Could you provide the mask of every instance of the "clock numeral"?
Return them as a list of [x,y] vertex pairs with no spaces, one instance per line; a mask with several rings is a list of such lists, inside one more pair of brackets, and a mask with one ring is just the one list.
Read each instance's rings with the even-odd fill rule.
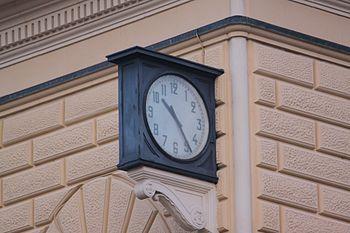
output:
[[186,103],[188,99],[188,94],[186,89],[185,91],[185,99]]
[[196,108],[196,104],[193,100],[191,103],[192,110],[191,108],[191,111],[192,113],[196,113],[195,108]]
[[164,96],[166,96],[166,85],[165,84],[161,84],[161,94]]
[[189,146],[185,141],[184,146],[184,152],[188,153],[190,150],[189,151]]
[[197,130],[202,130],[202,128],[201,119],[197,119],[197,124],[198,122],[197,126]]
[[173,144],[173,152],[176,154],[178,154],[178,144],[179,143],[175,142]]
[[153,91],[153,102],[158,103],[159,103],[159,92]]
[[158,124],[154,124],[154,128],[153,129],[154,135],[158,135],[159,133]]
[[197,136],[195,133],[192,139],[192,140],[195,144],[196,146],[198,143],[198,139],[195,137]]
[[163,146],[165,146],[167,139],[167,135],[162,135],[163,139],[164,137]]
[[171,89],[171,93],[177,95],[178,94],[177,91],[178,86],[177,83],[173,82],[175,83],[170,83]]
[[153,107],[152,106],[148,106],[148,117],[153,118]]

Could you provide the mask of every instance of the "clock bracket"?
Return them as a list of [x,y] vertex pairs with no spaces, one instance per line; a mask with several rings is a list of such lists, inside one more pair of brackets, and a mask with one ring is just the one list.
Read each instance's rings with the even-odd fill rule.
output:
[[137,182],[134,189],[137,198],[142,200],[149,198],[160,203],[166,210],[184,230],[202,232],[216,232],[216,193],[215,185],[211,183],[161,170],[143,166],[129,171],[127,175]]

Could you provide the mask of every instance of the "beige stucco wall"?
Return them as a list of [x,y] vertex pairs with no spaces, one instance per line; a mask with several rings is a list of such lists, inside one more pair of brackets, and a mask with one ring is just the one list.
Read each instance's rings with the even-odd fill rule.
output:
[[306,51],[299,53],[293,50],[285,51],[283,46],[278,48],[251,41],[249,41],[249,59],[251,148],[254,225],[255,229],[264,232],[332,232],[336,233],[350,232],[350,129],[350,68],[338,64],[322,60],[312,56]]
[[[219,232],[234,232],[234,226],[240,224],[234,222],[234,168],[240,164],[233,164],[232,105],[231,76],[229,50],[229,38],[239,35],[248,39],[249,106],[251,178],[253,217],[252,221],[254,232],[350,232],[350,62],[329,55],[313,46],[312,52],[288,39],[289,45],[269,33],[256,35],[251,31],[220,31],[213,37],[204,37],[199,41],[177,45],[169,50],[170,54],[223,69],[226,73],[218,78],[216,85],[217,153],[219,183],[217,185],[217,219]],[[130,192],[133,183],[115,168],[118,160],[117,67],[114,67],[68,85],[52,88],[50,94],[31,96],[30,101],[23,104],[17,100],[12,107],[0,112],[0,232],[44,232],[49,228],[48,232],[95,232],[99,229],[109,230],[123,228],[125,232],[140,232],[144,229],[151,232],[182,232],[177,224],[162,209],[149,202],[138,202]],[[148,45],[226,17],[229,13],[229,1],[217,1],[203,0],[190,2],[102,34],[0,70],[0,96],[34,85],[103,61],[105,55],[136,44]],[[348,19],[288,1],[261,1],[249,0],[247,5],[250,16],[278,25],[337,42],[349,45],[347,25]],[[319,28],[314,25],[322,21],[327,27]],[[116,193],[120,188],[125,192],[119,197]],[[111,215],[118,217],[114,223],[111,219]],[[158,28],[151,34],[146,32],[154,28]],[[280,9],[289,9],[289,15]],[[271,10],[270,5],[280,10]],[[196,17],[192,17],[195,8]]]
[[102,228],[106,232],[141,232],[145,229],[150,232],[164,232],[177,231],[178,226],[174,222],[172,218],[165,218],[162,208],[157,208],[149,201],[138,201],[132,191],[133,182],[122,173],[115,170],[118,162],[118,148],[117,82],[115,69],[113,74],[108,77],[101,77],[98,84],[94,83],[88,83],[58,93],[60,97],[52,99],[23,111],[16,112],[1,119],[2,131],[2,137],[0,153],[1,204],[0,213],[0,232],[21,232],[35,228],[34,232],[101,232]]
[[[166,10],[150,16],[144,16],[140,19],[99,35],[84,40],[77,43],[71,44],[50,52],[2,69],[0,69],[0,97],[12,93],[75,71],[105,61],[105,56],[115,52],[135,45],[144,46],[150,45],[193,29],[216,21],[229,16],[229,0],[223,0],[215,1],[207,0],[192,1]],[[193,9],[195,9],[196,15],[193,14]],[[62,45],[68,43],[64,42]]]
[[288,0],[245,0],[246,6],[247,16],[286,28],[331,41],[348,46],[350,46],[350,30],[347,30],[349,26],[349,18],[335,14],[336,11],[331,9],[331,7],[327,8],[330,11],[321,10],[317,8]]
[[[61,91],[59,86],[54,94],[40,98],[35,98],[29,104],[16,106],[0,113],[1,144],[0,155],[0,180],[2,184],[0,199],[0,232],[16,232],[34,228],[49,232],[97,232],[96,229],[102,228],[110,232],[120,227],[129,232],[138,233],[145,229],[155,232],[183,232],[170,216],[164,216],[163,208],[155,209],[150,202],[136,201],[133,194],[129,199],[132,182],[119,178],[123,176],[115,169],[118,162],[118,124],[117,105],[118,99],[117,68],[114,67],[107,72],[102,70],[103,75],[94,74],[99,78]],[[231,151],[230,111],[229,72],[227,72],[218,79],[216,88],[217,110],[217,129],[218,139],[217,156],[220,169],[217,200],[219,205],[217,216],[219,231],[233,230],[233,216],[231,211],[233,191]],[[204,51],[197,45],[177,51],[178,56],[209,65],[228,70],[228,41],[223,40],[208,43]],[[126,185],[125,195],[112,194],[113,190],[121,190]],[[118,218],[114,221],[109,219]]]
[[[344,61],[324,56],[322,60],[312,52],[262,38],[260,42],[249,38],[248,44],[250,127],[251,132],[252,198],[254,231],[271,232],[321,232],[347,232],[350,228],[349,198],[350,162],[350,132],[349,69]],[[109,196],[111,180],[116,180],[116,188],[127,182],[120,175],[110,176],[116,172],[115,164],[118,160],[117,127],[117,76],[115,67],[91,81],[62,90],[58,86],[55,94],[37,99],[30,103],[4,111],[0,121],[2,132],[0,155],[2,192],[0,210],[2,231],[20,231],[33,228],[44,229],[58,227],[63,232],[70,230],[61,227],[66,218],[78,218],[68,209],[78,205],[85,217],[77,219],[71,227],[82,226],[82,232],[86,223],[98,221],[101,228],[115,227],[106,223],[106,201],[100,201],[94,206],[101,211],[89,214],[84,189],[100,190],[93,195]],[[221,36],[206,42],[204,50],[197,44],[174,51],[174,55],[216,67],[225,69],[225,73],[216,82],[217,152],[220,179],[217,188],[218,211],[217,216],[219,232],[234,232],[233,198],[234,194],[233,183],[234,165],[232,161],[232,132],[231,73],[229,66],[228,41]],[[149,204],[143,218],[151,220],[141,226],[145,228],[160,227],[179,233],[178,226],[159,209]],[[122,211],[120,217],[133,221],[133,216]],[[17,214],[19,221],[11,222],[12,214]],[[78,195],[82,196],[82,201],[75,200]],[[102,194],[100,186],[106,187]],[[102,176],[109,176],[105,178],[94,179]]]

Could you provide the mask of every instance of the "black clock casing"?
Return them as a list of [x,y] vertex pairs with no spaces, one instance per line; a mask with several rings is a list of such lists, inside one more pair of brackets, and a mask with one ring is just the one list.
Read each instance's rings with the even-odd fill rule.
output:
[[[119,145],[120,151],[118,168],[122,170],[128,170],[142,166],[147,166],[168,171],[187,176],[215,183],[217,182],[216,147],[215,114],[215,78],[222,74],[223,70],[214,68],[171,56],[152,51],[136,46],[107,56],[108,61],[113,63],[118,64],[118,81],[119,135]],[[209,122],[209,134],[207,144],[199,155],[192,159],[186,161],[175,159],[168,155],[160,148],[152,136],[147,126],[145,111],[145,102],[148,89],[156,79],[165,74],[175,74],[181,76],[194,86],[201,96],[207,109]]]

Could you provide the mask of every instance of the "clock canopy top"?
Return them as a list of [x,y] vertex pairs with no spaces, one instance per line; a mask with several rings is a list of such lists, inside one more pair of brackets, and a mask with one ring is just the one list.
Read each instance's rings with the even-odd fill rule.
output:
[[109,62],[117,64],[123,63],[129,60],[137,58],[141,58],[150,59],[185,67],[194,70],[205,73],[209,76],[215,78],[219,76],[224,73],[224,70],[211,67],[194,62],[180,58],[157,52],[138,46],[132,47],[106,56]]

